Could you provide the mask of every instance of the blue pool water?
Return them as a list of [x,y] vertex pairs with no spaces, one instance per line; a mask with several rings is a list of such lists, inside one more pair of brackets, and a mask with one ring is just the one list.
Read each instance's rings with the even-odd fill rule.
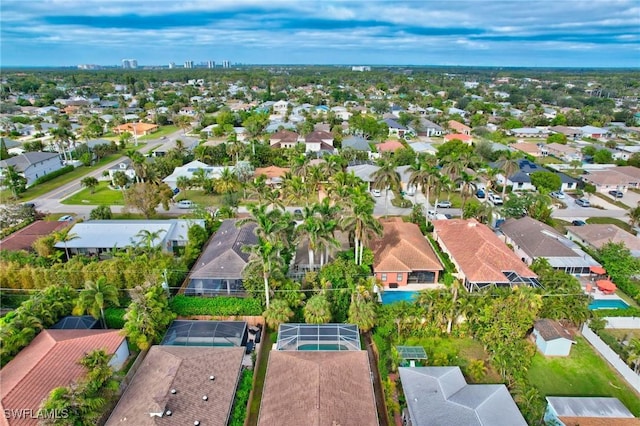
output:
[[590,310],[605,309],[625,309],[629,307],[627,303],[622,300],[616,299],[609,300],[601,299],[597,299],[590,303],[588,307]]
[[382,304],[388,304],[403,301],[411,303],[417,297],[418,293],[417,291],[385,291],[382,295]]

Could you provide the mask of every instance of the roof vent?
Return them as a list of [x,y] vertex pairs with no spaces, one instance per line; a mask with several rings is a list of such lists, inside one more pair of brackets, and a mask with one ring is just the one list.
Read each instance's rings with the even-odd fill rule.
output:
[[166,416],[170,416],[172,415],[172,411],[171,410],[167,410],[165,413]]
[[171,389],[171,394],[176,394],[177,392],[177,390],[175,389]]
[[201,423],[197,420],[193,422],[194,426],[199,426],[200,424]]
[[468,222],[468,227],[474,227],[476,226],[476,222],[471,221],[473,222]]
[[214,375],[210,375],[209,378],[209,380],[213,381],[214,379],[215,381],[215,376]]
[[208,396],[206,395],[205,394],[202,398],[203,401],[207,401],[208,400]]

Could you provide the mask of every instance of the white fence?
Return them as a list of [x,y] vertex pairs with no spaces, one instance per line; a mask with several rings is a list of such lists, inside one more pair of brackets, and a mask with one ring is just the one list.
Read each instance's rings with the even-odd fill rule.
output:
[[618,372],[636,391],[640,392],[640,376],[633,371],[621,358],[590,329],[586,323],[582,326],[582,334],[585,338]]
[[604,328],[619,329],[640,329],[640,317],[606,317],[602,318],[607,322],[607,326]]

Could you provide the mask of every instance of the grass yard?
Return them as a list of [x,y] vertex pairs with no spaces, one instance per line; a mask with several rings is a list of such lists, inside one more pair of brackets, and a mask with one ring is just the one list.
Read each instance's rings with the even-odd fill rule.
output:
[[195,190],[190,190],[182,191],[175,196],[175,201],[186,200],[190,200],[199,206],[203,207],[218,206],[218,207],[222,205],[222,196],[218,195],[205,194],[203,190]]
[[605,360],[600,357],[584,338],[576,337],[577,344],[573,346],[570,357],[559,357],[547,358],[537,352],[528,373],[530,381],[540,392],[544,396],[590,396],[613,397],[620,399],[627,408],[636,416],[640,416],[640,398],[610,366]]
[[622,341],[625,339],[640,339],[640,329],[606,329],[607,333],[615,337],[617,340]]
[[596,192],[594,195],[599,198],[607,202],[623,209],[629,209],[630,207],[618,200],[616,200],[601,193]]
[[72,205],[124,205],[123,196],[122,191],[109,188],[109,182],[105,181],[99,183],[98,187],[96,187],[93,194],[91,192],[87,187],[79,192],[78,192],[63,200],[61,204]]
[[180,128],[174,125],[168,125],[166,126],[160,127],[158,131],[147,135],[138,137],[138,141],[144,141],[156,139],[166,136],[175,132]]
[[561,164],[565,163],[561,160],[554,157],[548,156],[543,156],[545,157],[540,157],[536,158],[536,162],[541,165],[550,164]]
[[587,223],[592,224],[611,224],[615,225],[624,230],[630,233],[634,234],[632,227],[627,223],[619,219],[614,218],[600,217],[591,217],[586,220]]

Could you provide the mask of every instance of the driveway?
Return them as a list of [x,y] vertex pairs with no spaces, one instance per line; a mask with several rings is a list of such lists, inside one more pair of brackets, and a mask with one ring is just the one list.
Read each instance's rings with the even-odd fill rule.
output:
[[569,221],[576,220],[584,220],[591,217],[607,217],[620,219],[627,222],[627,211],[620,208],[599,198],[593,196],[588,199],[593,206],[598,206],[603,208],[587,207],[581,207],[575,203],[575,197],[568,194],[566,194],[566,198],[562,201],[568,206],[564,209],[553,209],[552,217]]

